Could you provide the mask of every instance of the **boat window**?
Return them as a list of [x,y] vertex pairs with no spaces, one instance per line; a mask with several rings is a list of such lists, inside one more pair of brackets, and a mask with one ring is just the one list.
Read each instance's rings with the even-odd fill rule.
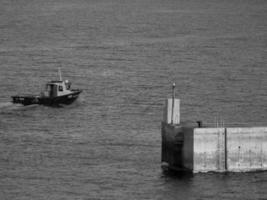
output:
[[71,84],[72,83],[67,82],[69,83],[66,83],[67,90],[70,90]]
[[63,87],[61,86],[59,86],[59,91],[63,91]]

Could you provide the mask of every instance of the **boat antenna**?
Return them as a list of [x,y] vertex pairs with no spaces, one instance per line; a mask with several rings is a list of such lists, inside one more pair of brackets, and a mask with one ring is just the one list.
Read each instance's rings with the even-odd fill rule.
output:
[[59,66],[58,70],[59,76],[59,80],[62,81],[61,68]]
[[175,104],[174,106],[175,102],[175,85],[176,87],[175,82],[173,82],[172,89],[172,107],[171,120],[171,124],[175,123],[174,122],[173,120],[174,116],[174,110]]

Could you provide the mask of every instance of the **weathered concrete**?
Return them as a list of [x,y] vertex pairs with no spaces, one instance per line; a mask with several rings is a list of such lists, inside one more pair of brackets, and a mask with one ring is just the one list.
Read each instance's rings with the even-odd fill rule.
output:
[[[220,128],[203,128],[201,127],[197,128],[197,122],[193,125],[184,123],[176,124],[170,124],[170,120],[167,120],[162,123],[162,161],[169,169],[180,170],[188,170],[194,172],[203,172],[214,171],[218,172],[231,171],[235,172],[261,170],[267,170],[267,127],[228,128],[224,127]],[[164,116],[168,116],[168,113],[172,112],[169,108],[171,104],[169,100],[167,100],[165,108],[166,112]],[[180,115],[176,113],[180,109],[175,109],[175,115]]]
[[218,172],[231,171],[235,172],[261,170],[267,170],[267,127],[235,128],[198,128],[186,127],[182,125],[172,125],[163,123],[162,140],[162,162],[168,163],[169,167],[173,169],[178,169],[189,170],[195,172],[203,172],[214,171]]
[[240,171],[263,170],[267,170],[267,127],[252,127],[248,128],[227,128],[227,155],[228,171]]
[[183,137],[183,133],[182,126],[178,125],[171,125],[164,122],[162,124],[162,163],[168,163],[168,167],[173,169],[176,170],[180,170],[183,168],[182,157],[182,151]]
[[217,171],[224,171],[225,169],[225,142],[224,144],[225,133],[224,128],[196,128],[195,130],[194,128],[193,143],[194,143],[193,148],[194,155],[193,156],[194,161],[193,162],[194,167],[193,170],[194,172]]
[[194,172],[213,171],[244,171],[263,170],[267,170],[267,127],[249,127],[247,128],[198,128],[194,129],[194,169],[193,167]]
[[194,129],[195,128],[191,125],[186,125],[188,124],[184,125],[183,126],[183,137],[184,139],[182,149],[182,158],[183,168],[187,170],[188,171],[192,171],[194,168],[194,132],[193,133]]

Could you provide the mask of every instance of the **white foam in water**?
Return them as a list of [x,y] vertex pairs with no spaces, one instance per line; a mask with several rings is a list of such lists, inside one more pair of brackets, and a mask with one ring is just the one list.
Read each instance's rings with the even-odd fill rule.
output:
[[30,107],[31,106],[25,106],[21,104],[15,104],[11,102],[0,102],[0,111],[4,112],[7,111],[15,110],[20,109],[24,109],[24,108],[26,109]]
[[0,102],[0,109],[3,108],[10,107],[14,105],[12,102]]

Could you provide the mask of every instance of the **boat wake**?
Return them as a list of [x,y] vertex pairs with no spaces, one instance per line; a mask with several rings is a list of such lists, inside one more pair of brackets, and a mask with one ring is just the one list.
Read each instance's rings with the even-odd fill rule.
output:
[[11,102],[0,102],[0,114],[9,113],[11,111],[12,113],[12,111],[29,109],[33,107],[36,107],[36,105],[26,106],[24,106],[20,104],[15,104]]
[[5,108],[11,107],[15,105],[11,102],[0,102],[0,109]]

